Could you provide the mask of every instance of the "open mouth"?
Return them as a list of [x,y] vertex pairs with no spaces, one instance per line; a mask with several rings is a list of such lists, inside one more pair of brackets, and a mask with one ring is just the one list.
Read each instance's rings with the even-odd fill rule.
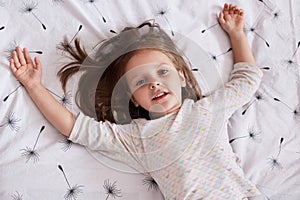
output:
[[156,96],[151,99],[154,101],[156,101],[164,98],[170,93],[166,92],[162,92],[156,95]]

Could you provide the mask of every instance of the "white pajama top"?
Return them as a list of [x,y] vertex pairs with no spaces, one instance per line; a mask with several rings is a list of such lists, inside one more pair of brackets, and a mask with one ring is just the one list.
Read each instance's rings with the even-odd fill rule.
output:
[[166,200],[188,200],[209,199],[218,200],[228,199],[233,200],[244,199],[260,194],[256,187],[246,178],[237,162],[237,158],[230,145],[227,132],[227,122],[231,115],[239,108],[251,100],[261,81],[262,73],[260,69],[247,63],[236,63],[230,77],[230,81],[207,97],[201,99],[196,102],[188,98],[184,101],[179,111],[164,116],[155,120],[135,119],[130,124],[122,125],[107,122],[99,122],[94,119],[79,113],[69,139],[75,143],[83,145],[92,150],[99,151],[110,158],[123,162],[141,172],[151,175],[157,183]]

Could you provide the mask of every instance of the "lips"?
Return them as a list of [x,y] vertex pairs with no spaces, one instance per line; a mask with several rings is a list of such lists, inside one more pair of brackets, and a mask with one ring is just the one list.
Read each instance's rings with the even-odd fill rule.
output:
[[162,91],[157,91],[159,92],[156,92],[152,99],[154,102],[154,100],[158,100],[163,98],[170,93]]

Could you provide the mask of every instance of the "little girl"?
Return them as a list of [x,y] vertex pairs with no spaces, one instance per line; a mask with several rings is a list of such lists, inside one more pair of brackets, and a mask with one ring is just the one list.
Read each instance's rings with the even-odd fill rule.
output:
[[24,86],[35,103],[44,115],[58,130],[72,141],[101,152],[109,157],[122,161],[141,172],[150,174],[157,183],[165,198],[174,200],[189,199],[245,199],[260,194],[253,184],[245,178],[228,141],[226,125],[229,118],[233,112],[249,101],[259,85],[263,73],[256,65],[243,30],[244,12],[236,6],[225,4],[223,9],[219,16],[219,23],[229,36],[234,54],[234,68],[231,73],[230,80],[224,87],[216,91],[208,97],[203,98],[194,77],[185,61],[170,38],[158,25],[147,22],[136,28],[126,28],[119,34],[103,43],[96,54],[95,59],[91,59],[81,47],[78,40],[75,41],[76,49],[68,46],[67,51],[77,60],[65,66],[58,72],[65,90],[67,80],[76,72],[83,71],[76,98],[81,111],[76,117],[53,98],[41,83],[41,62],[36,57],[33,63],[26,48],[22,51],[20,47],[13,51],[10,66],[12,72]]

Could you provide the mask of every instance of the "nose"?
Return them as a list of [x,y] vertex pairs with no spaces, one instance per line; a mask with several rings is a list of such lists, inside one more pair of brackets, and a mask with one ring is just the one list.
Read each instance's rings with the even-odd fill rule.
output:
[[151,82],[149,85],[150,90],[151,89],[155,89],[156,87],[161,85],[161,83],[156,81],[157,82]]

